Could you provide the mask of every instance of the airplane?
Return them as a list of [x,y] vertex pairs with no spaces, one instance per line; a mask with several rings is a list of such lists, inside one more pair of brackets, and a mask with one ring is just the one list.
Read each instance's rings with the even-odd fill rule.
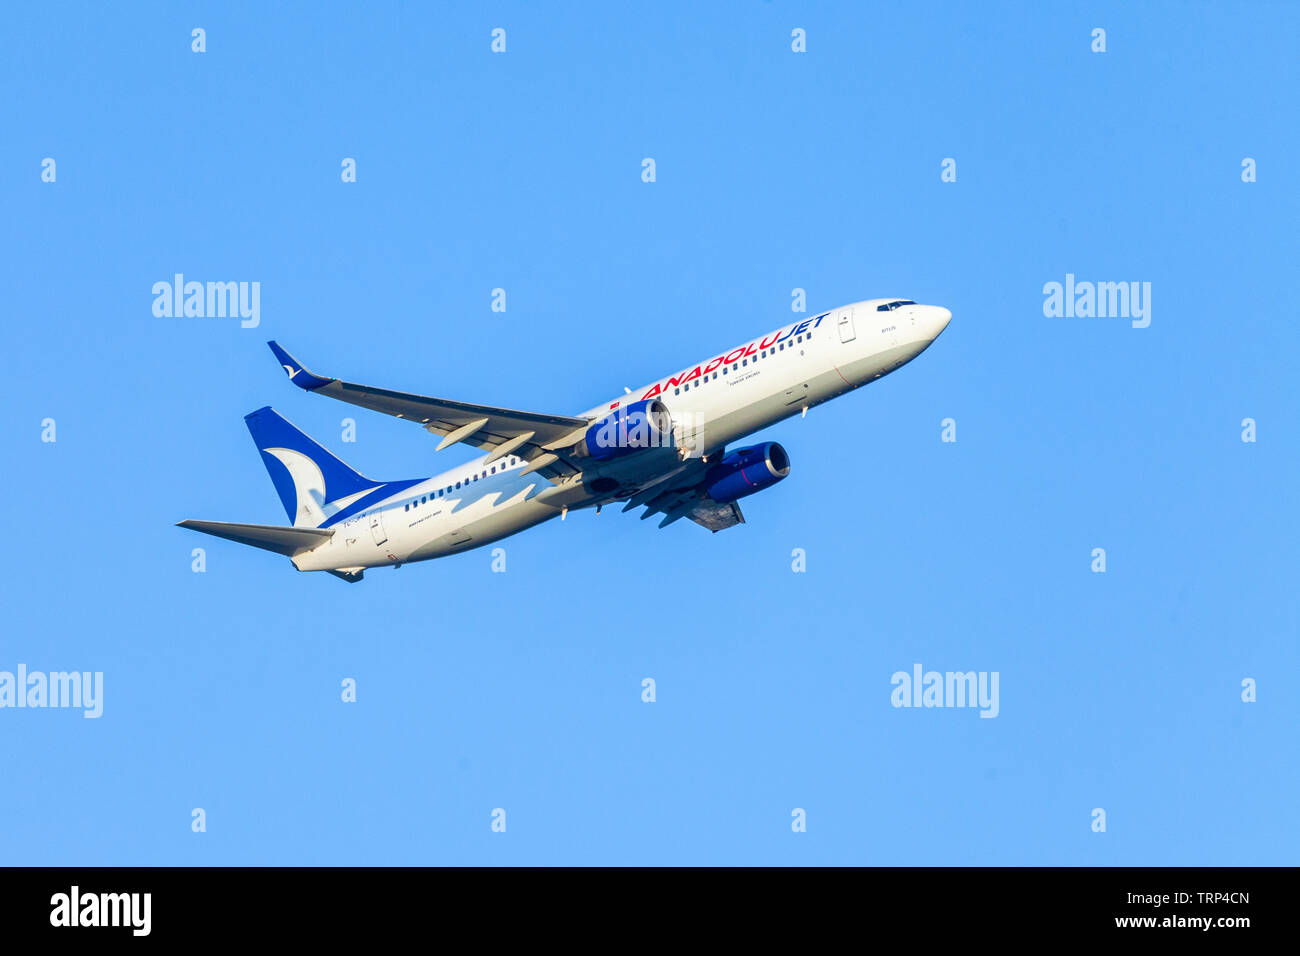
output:
[[314,374],[273,341],[267,343],[293,384],[306,391],[415,422],[441,439],[436,450],[465,442],[485,454],[433,477],[391,481],[371,480],[352,469],[268,406],[244,418],[291,522],[292,527],[186,520],[180,526],[287,556],[298,571],[325,571],[352,583],[361,580],[365,570],[439,558],[490,544],[573,510],[624,502],[623,512],[643,506],[642,519],[661,514],[660,528],[685,518],[715,533],[745,522],[738,501],[782,481],[792,469],[788,452],[775,440],[727,449],[746,436],[874,381],[908,363],[928,348],[951,321],[950,310],[905,299],[871,299],[834,309],[788,325],[571,417],[497,408],[355,384]]

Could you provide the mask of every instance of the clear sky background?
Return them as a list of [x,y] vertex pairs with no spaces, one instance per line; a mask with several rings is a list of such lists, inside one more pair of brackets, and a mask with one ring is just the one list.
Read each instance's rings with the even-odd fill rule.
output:
[[[0,669],[103,671],[105,713],[0,709],[0,864],[450,863],[1232,864],[1296,863],[1298,778],[1296,261],[1300,7],[1290,3],[374,5],[30,5],[6,10],[1,66],[4,494],[9,507]],[[183,517],[282,524],[285,517],[241,417],[269,403],[367,475],[386,480],[429,475],[468,458],[410,424],[293,390],[263,342],[275,337],[318,373],[438,396],[568,415],[793,320],[791,290],[807,289],[808,315],[863,298],[898,295],[951,308],[952,325],[922,358],[874,385],[762,433],[791,452],[791,477],[743,503],[748,524],[713,536],[687,521],[661,531],[633,515],[576,513],[506,541],[507,573],[492,573],[489,550],[367,574],[361,585],[294,571],[283,558],[174,528]],[[914,666],[1000,673],[1000,714],[892,708],[890,677]],[[261,322],[153,317],[151,286],[179,271],[191,279],[261,282]],[[1044,318],[1042,285],[1065,278],[1152,283],[1152,320]],[[342,158],[356,158],[358,182],[340,182]],[[1090,52],[1092,28],[1107,30],[1107,53]],[[206,29],[207,53],[190,52],[193,27]],[[192,548],[207,549],[207,572],[191,572]],[[507,53],[490,52],[494,27],[507,30]],[[356,444],[341,442],[342,418],[356,418]],[[1242,158],[1257,161],[1258,182],[1242,183]],[[657,182],[641,182],[642,158],[656,159]],[[191,833],[192,809],[206,810],[207,833]],[[792,809],[807,811],[807,833],[791,832]],[[792,29],[806,30],[807,53],[791,52]]]

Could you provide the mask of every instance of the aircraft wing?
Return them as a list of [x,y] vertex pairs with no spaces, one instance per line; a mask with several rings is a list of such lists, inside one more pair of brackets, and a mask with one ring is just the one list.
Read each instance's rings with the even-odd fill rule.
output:
[[670,479],[645,489],[630,498],[623,508],[625,512],[642,505],[647,509],[639,516],[644,520],[656,514],[664,514],[658,526],[662,528],[682,518],[687,518],[712,531],[716,532],[746,522],[737,502],[719,503],[708,497],[698,484],[708,466],[695,458],[680,472],[675,473]]
[[562,451],[578,441],[590,423],[586,419],[526,412],[436,398],[346,382],[313,374],[275,342],[270,341],[269,346],[294,384],[307,391],[418,423],[428,431],[443,437],[438,450],[460,441],[490,453],[489,462],[511,453],[529,463],[525,472],[536,471],[552,481],[564,480],[582,470],[564,456]]

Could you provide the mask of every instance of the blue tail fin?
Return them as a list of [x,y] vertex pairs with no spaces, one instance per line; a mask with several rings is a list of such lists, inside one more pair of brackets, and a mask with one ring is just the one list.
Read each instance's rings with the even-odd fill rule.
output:
[[315,528],[361,494],[384,484],[366,478],[348,466],[268,406],[246,415],[245,421],[293,526]]

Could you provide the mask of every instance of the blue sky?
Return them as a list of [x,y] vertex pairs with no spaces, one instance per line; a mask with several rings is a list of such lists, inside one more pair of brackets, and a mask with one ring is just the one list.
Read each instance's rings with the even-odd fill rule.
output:
[[[54,3],[7,11],[3,111],[5,500],[11,502],[0,669],[103,671],[105,712],[1,709],[3,864],[708,864],[1249,864],[1296,862],[1297,596],[1296,183],[1299,7],[1289,4],[960,4],[376,5],[378,9],[163,3],[120,10]],[[807,289],[808,315],[862,298],[898,295],[949,306],[953,324],[921,359],[866,389],[764,432],[792,454],[791,478],[744,503],[748,525],[712,536],[686,521],[664,530],[613,511],[574,514],[506,541],[507,573],[492,573],[489,551],[371,573],[356,586],[172,526],[183,517],[281,524],[284,516],[241,418],[269,403],[369,476],[423,477],[471,457],[404,423],[292,390],[263,343],[275,337],[317,372],[425,394],[568,415],[792,320],[791,289]],[[261,322],[153,316],[151,286],[179,271],[194,279],[261,282]],[[924,669],[999,672],[1000,713],[891,707],[892,673]],[[1043,316],[1044,283],[1078,279],[1152,283],[1151,322]],[[356,444],[340,442],[342,418],[356,417]],[[340,182],[342,158],[357,160],[357,183]],[[507,290],[507,312],[491,312],[491,289]],[[792,809],[807,811],[807,833],[791,832]],[[957,442],[940,442],[942,419],[956,420]],[[205,29],[207,52],[191,53],[192,28]],[[494,27],[506,29],[506,53],[489,50]],[[807,53],[791,52],[792,29],[806,30]]]

